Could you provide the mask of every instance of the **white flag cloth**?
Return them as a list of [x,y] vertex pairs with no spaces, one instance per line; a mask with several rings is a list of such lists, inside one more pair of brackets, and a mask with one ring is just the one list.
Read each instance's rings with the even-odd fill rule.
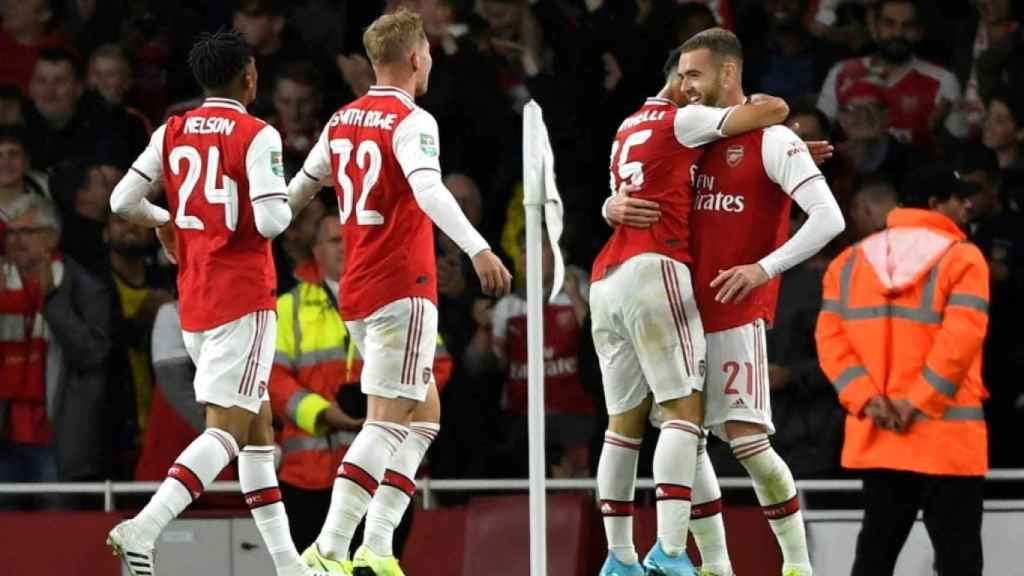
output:
[[541,107],[533,99],[524,106],[524,207],[542,205],[544,210],[544,219],[554,258],[553,284],[549,300],[553,300],[561,292],[565,271],[563,257],[559,246],[559,242],[563,229],[563,204],[557,188],[554,167],[554,157]]

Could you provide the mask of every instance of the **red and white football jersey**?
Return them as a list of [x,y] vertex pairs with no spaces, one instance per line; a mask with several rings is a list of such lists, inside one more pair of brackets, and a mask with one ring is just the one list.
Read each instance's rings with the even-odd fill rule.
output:
[[162,178],[175,229],[182,330],[193,332],[208,330],[254,311],[276,309],[276,278],[270,241],[257,232],[252,204],[269,200],[287,200],[287,188],[283,176],[282,147],[279,133],[271,126],[251,115],[235,100],[209,97],[201,107],[171,118],[154,132],[148,147],[131,168],[150,182]]
[[341,284],[340,311],[346,321],[365,318],[384,305],[402,298],[417,297],[428,299],[436,304],[437,298],[433,224],[416,202],[408,177],[419,170],[440,171],[438,125],[429,113],[418,107],[407,93],[397,88],[374,86],[364,96],[339,109],[331,118],[302,168],[310,178],[321,180],[332,174],[337,193],[345,252],[344,272]]
[[818,107],[831,119],[835,119],[846,91],[861,81],[873,82],[884,88],[890,123],[890,131],[901,141],[918,145],[927,145],[931,140],[929,122],[936,105],[943,100],[955,105],[961,98],[959,82],[949,70],[916,58],[884,79],[874,74],[869,65],[869,57],[844,60],[834,65],[827,76],[818,100]]
[[592,268],[592,281],[600,281],[608,270],[639,254],[658,253],[685,263],[691,263],[689,217],[693,197],[691,177],[703,152],[699,147],[721,137],[721,130],[732,108],[717,108],[695,105],[678,108],[671,100],[649,97],[641,108],[622,122],[613,141],[610,166],[612,195],[621,183],[627,179],[643,187],[632,196],[660,203],[661,219],[648,228],[618,227],[597,257]]
[[747,324],[757,319],[773,322],[781,276],[777,276],[752,291],[742,302],[719,303],[714,300],[719,288],[711,288],[710,284],[720,270],[757,262],[783,244],[788,238],[792,195],[807,183],[823,177],[800,137],[784,126],[772,126],[717,141],[706,147],[695,178],[695,196],[691,218],[694,264],[694,288],[698,308],[707,334]]
[[[546,413],[593,414],[593,401],[591,395],[584,389],[579,372],[580,341],[583,335],[571,300],[563,290],[550,302],[545,302],[543,309],[545,382],[544,391]],[[518,292],[501,298],[494,307],[492,330],[494,352],[507,363],[506,380],[503,396],[503,403],[506,410],[514,414],[525,414],[527,410],[528,391],[527,372],[527,302],[524,293]],[[589,293],[589,285],[581,279],[579,288],[582,297],[586,299]]]

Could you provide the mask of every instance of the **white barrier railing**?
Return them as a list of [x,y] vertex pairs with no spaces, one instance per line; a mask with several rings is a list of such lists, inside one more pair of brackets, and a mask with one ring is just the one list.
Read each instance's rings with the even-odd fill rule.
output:
[[[161,482],[133,482],[105,481],[101,482],[88,482],[0,483],[0,494],[44,494],[51,493],[104,495],[104,511],[110,512],[114,510],[114,496],[121,494],[153,494],[160,486]],[[425,508],[431,508],[435,503],[435,493],[466,491],[480,492],[505,491],[526,491],[529,487],[528,479],[433,479],[426,477],[417,479],[417,489],[423,493]],[[861,481],[854,479],[824,479],[820,480],[798,480],[796,484],[799,491],[808,493],[819,492],[858,492],[861,488]],[[574,490],[579,491],[596,490],[596,479],[591,478],[575,479],[548,479],[546,483],[549,490]],[[1024,469],[991,470],[985,478],[991,482],[1003,482],[1024,481]],[[737,489],[752,488],[750,478],[734,477],[718,479],[723,489]],[[239,493],[239,482],[213,482],[205,491],[216,493]],[[654,489],[654,483],[651,478],[637,479],[636,489]]]

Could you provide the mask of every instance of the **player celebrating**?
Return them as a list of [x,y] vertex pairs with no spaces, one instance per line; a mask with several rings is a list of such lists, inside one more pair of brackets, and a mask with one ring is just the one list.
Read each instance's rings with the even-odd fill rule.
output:
[[[707,147],[696,174],[692,224],[696,298],[707,334],[707,374],[705,426],[731,445],[732,451],[753,479],[756,493],[783,552],[785,576],[809,576],[811,571],[803,523],[793,478],[787,464],[772,450],[768,436],[773,433],[765,342],[765,324],[773,320],[781,273],[816,253],[845,227],[841,211],[807,148],[798,136],[784,126],[775,126],[717,141]],[[745,101],[740,82],[743,52],[734,34],[718,28],[699,33],[682,45],[682,89],[687,102],[728,108]],[[720,490],[702,439],[693,491],[692,530],[703,559],[702,574],[724,576],[733,574],[725,544]],[[790,205],[794,201],[808,214],[808,220],[788,242]],[[618,214],[622,196],[610,201],[609,213]]]
[[[240,486],[280,576],[319,574],[306,568],[293,545],[276,477],[267,382],[273,359],[276,327],[275,274],[269,241],[287,227],[291,218],[283,175],[280,135],[274,128],[247,113],[244,106],[256,99],[257,75],[253,57],[243,38],[234,33],[219,32],[201,37],[189,53],[189,64],[206,97],[201,107],[170,119],[153,133],[150,143],[112,193],[111,210],[136,224],[161,227],[158,233],[170,257],[177,261],[181,322],[186,349],[197,367],[195,383],[196,400],[206,405],[206,430],[181,453],[154,497],[135,518],[116,525],[107,540],[134,576],[151,576],[154,572],[154,545],[159,534],[237,455]],[[147,201],[146,194],[162,180],[171,214]]]
[[425,94],[432,62],[420,17],[405,9],[379,17],[364,33],[363,42],[378,80],[366,95],[336,111],[289,188],[292,206],[299,210],[320,187],[320,181],[333,175],[339,200],[346,263],[341,289],[340,311],[365,360],[360,384],[369,401],[366,422],[344,457],[334,487],[328,517],[317,541],[303,555],[309,564],[344,572],[353,533],[368,507],[367,538],[352,560],[354,573],[393,576],[403,574],[391,550],[390,530],[398,523],[416,487],[412,478],[438,428],[439,404],[431,371],[437,334],[436,286],[433,223],[471,257],[485,293],[500,296],[509,292],[511,275],[466,218],[441,180],[437,123],[431,115],[414,104],[413,95]]
[[693,195],[691,176],[704,151],[699,147],[721,137],[782,122],[789,109],[780,99],[765,97],[760,102],[719,109],[696,105],[678,108],[686,102],[676,70],[672,69],[661,92],[623,121],[613,142],[610,167],[612,190],[629,181],[638,191],[632,201],[660,207],[648,215],[657,221],[640,224],[643,228],[618,227],[595,261],[591,297],[594,340],[602,370],[609,421],[598,469],[598,488],[610,552],[601,574],[624,576],[643,575],[632,540],[632,510],[638,453],[651,404],[647,396],[652,392],[663,420],[653,463],[657,502],[658,541],[643,562],[649,571],[667,576],[689,575],[694,572],[685,552],[696,451],[701,432],[705,345],[702,324],[694,301],[690,275],[689,216]]

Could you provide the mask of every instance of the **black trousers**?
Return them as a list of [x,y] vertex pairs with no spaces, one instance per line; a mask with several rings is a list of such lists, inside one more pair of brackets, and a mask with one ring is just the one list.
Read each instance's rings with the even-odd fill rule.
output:
[[[289,518],[290,530],[296,548],[300,554],[315,541],[324,523],[329,509],[332,489],[312,491],[281,483],[280,487],[284,504]],[[393,547],[395,557],[401,559],[403,550],[410,531],[415,503],[411,503],[394,534]],[[364,521],[360,523],[352,539],[350,555],[354,553],[363,540]]]
[[939,576],[982,576],[983,558],[981,536],[983,508],[983,477],[934,476],[900,471],[878,470],[865,473],[863,485],[864,519],[858,539],[852,576],[892,576],[899,554],[912,528],[919,510],[923,510],[923,520],[935,552],[935,566]]

